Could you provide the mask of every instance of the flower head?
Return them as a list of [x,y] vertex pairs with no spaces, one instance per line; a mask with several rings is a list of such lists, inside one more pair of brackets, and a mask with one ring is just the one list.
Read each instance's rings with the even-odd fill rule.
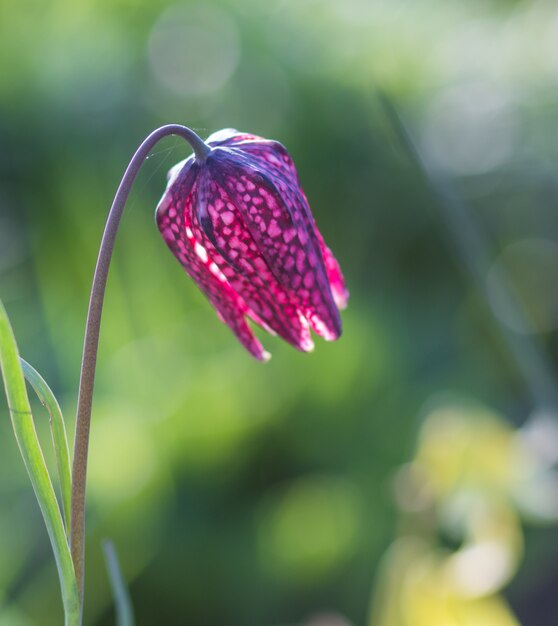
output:
[[285,148],[277,142],[228,129],[212,134],[207,141],[210,151],[200,156],[193,155],[170,170],[167,188],[157,208],[156,217],[158,226],[169,248],[208,298],[222,320],[229,326],[246,349],[259,360],[270,358],[246,322],[247,316],[271,333],[278,335],[299,350],[310,351],[313,347],[309,328],[327,340],[336,340],[341,334],[340,308],[346,306],[348,295],[339,265],[318,231],[291,158]]

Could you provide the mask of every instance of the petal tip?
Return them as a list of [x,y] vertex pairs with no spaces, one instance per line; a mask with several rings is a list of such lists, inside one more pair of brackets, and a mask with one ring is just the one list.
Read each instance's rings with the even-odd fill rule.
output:
[[333,295],[335,303],[339,310],[345,310],[347,307],[350,294],[349,294],[348,290],[344,290],[343,292],[333,291]]
[[313,352],[315,348],[315,344],[314,343],[310,337],[308,337],[301,343],[300,347],[301,351],[308,353],[312,353]]

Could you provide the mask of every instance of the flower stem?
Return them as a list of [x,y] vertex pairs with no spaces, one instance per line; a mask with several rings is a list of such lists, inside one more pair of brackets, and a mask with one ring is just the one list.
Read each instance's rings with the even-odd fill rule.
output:
[[119,185],[108,216],[100,247],[91,290],[85,333],[78,398],[72,478],[71,518],[70,546],[78,587],[83,606],[84,561],[85,543],[85,493],[92,401],[102,310],[108,273],[116,236],[124,207],[135,179],[144,161],[157,142],[168,135],[176,135],[185,139],[192,147],[198,160],[203,161],[211,149],[199,136],[185,126],[170,124],[161,127],[152,132],[141,144],[132,158]]

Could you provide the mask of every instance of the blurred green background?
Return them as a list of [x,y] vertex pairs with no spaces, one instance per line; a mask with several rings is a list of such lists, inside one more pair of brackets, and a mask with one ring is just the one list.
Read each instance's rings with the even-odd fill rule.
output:
[[[125,213],[109,278],[100,349],[90,459],[85,623],[100,626],[115,623],[99,542],[108,535],[116,542],[140,624],[254,625],[489,626],[555,626],[558,619],[558,530],[551,524],[558,514],[556,364],[558,345],[558,6],[554,0],[218,0],[174,3],[167,0],[2,0],[0,7],[0,290],[24,357],[44,375],[60,398],[71,433],[88,293],[103,225],[114,192],[134,148],[152,128],[168,122],[185,123],[203,136],[227,126],[281,140],[290,150],[321,231],[341,262],[351,294],[340,342],[318,342],[314,355],[301,355],[271,336],[261,336],[274,358],[265,366],[251,361],[166,249],[152,219],[169,168],[188,154],[182,140],[164,139],[145,163]],[[0,402],[0,626],[58,625],[62,619],[56,572],[42,521],[20,460],[3,398]],[[462,554],[469,531],[447,532],[456,517],[469,520],[471,492],[486,505],[484,526],[472,521],[474,541],[508,537],[502,575],[462,593],[482,600],[468,618],[437,614],[442,602],[415,581],[438,591],[451,577],[445,564],[432,581],[423,569],[412,576],[412,592],[390,591],[388,582],[405,580],[418,554]],[[395,108],[427,162],[435,190],[410,154],[392,113]],[[500,559],[475,554],[457,571],[480,576]],[[48,418],[37,406],[37,425],[48,449]],[[387,110],[378,91],[390,95]]]

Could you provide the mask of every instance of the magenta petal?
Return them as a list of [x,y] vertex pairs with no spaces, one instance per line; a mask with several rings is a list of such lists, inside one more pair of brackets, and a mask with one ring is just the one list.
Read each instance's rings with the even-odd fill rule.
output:
[[[293,190],[300,191],[300,186],[297,172],[291,157],[285,147],[277,141],[260,139],[256,137],[249,139],[244,135],[239,135],[230,138],[221,145],[229,147],[236,154],[240,154],[253,160],[257,160],[259,169],[264,170],[271,178],[281,177],[289,184],[293,186]],[[239,140],[238,137],[244,137]]]
[[206,141],[210,146],[229,145],[248,140],[265,141],[264,139],[255,135],[247,133],[241,133],[235,129],[229,128],[220,130],[212,134]]
[[311,235],[315,232],[325,265],[336,305],[341,309],[346,308],[349,296],[339,264],[331,251],[325,243],[312,215],[306,198],[299,184],[297,171],[287,150],[278,142],[237,133],[229,136],[223,145],[230,145],[236,153],[258,159],[259,167],[272,177],[282,194],[286,194],[294,198],[298,194],[302,196],[301,211],[307,232]]
[[326,245],[320,232],[316,230],[320,245],[335,303],[339,309],[346,309],[349,297],[349,292],[346,287],[345,281],[338,262],[331,251]]
[[168,246],[200,288],[204,292],[222,320],[231,328],[244,347],[256,358],[263,361],[267,360],[269,356],[252,332],[246,321],[245,316],[249,311],[245,303],[230,285],[223,274],[209,256],[206,249],[195,240],[189,218],[191,214],[191,194],[183,192],[191,188],[196,173],[192,172],[184,182],[168,190],[159,204],[157,211],[157,224]]
[[194,191],[194,199],[193,229],[195,238],[201,241],[230,284],[248,306],[254,319],[270,332],[277,334],[298,349],[308,351],[314,349],[306,320],[297,305],[279,283],[262,256],[255,241],[246,227],[242,218],[227,192],[207,174],[197,181]]
[[[248,167],[239,165],[222,149],[216,149],[213,159],[208,159],[208,167],[212,174],[226,190],[242,217],[257,246],[276,278],[298,305],[314,330],[328,340],[334,340],[341,335],[341,323],[338,310],[333,298],[326,270],[315,231],[308,232],[304,224],[304,215],[301,209],[301,200],[292,193],[281,194],[270,179]],[[278,183],[285,183],[277,178]]]

